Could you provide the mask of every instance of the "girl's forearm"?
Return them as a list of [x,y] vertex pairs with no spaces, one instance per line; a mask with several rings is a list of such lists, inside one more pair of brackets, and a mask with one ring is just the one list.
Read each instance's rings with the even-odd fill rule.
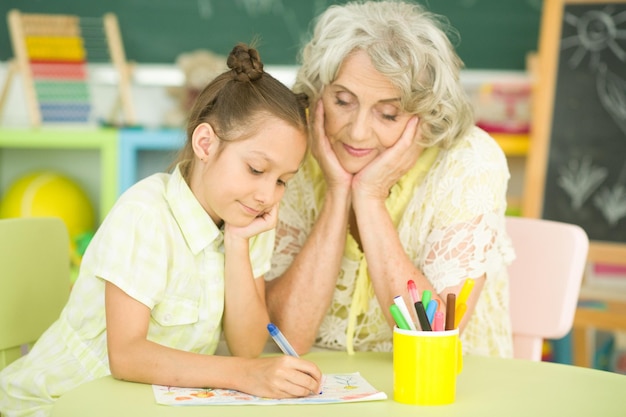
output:
[[255,357],[261,353],[268,337],[266,326],[269,321],[265,300],[263,277],[254,279],[249,254],[249,244],[247,239],[225,239],[225,260],[224,311],[223,324],[224,334],[231,353],[236,356]]
[[242,373],[242,363],[248,359],[198,354],[170,348],[144,339],[138,339],[132,343],[128,343],[122,348],[110,352],[110,367],[113,376],[118,379],[149,384],[165,385],[185,387],[199,387],[206,386],[237,389],[238,385],[238,378]]

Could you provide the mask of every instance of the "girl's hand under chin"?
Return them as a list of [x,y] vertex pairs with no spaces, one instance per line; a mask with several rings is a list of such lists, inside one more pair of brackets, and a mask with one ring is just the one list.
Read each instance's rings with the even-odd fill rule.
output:
[[276,227],[278,219],[278,203],[277,205],[272,206],[270,210],[262,213],[253,220],[249,225],[240,227],[231,225],[225,222],[225,234],[228,234],[232,236],[236,236],[244,239],[248,239],[261,233],[272,229]]

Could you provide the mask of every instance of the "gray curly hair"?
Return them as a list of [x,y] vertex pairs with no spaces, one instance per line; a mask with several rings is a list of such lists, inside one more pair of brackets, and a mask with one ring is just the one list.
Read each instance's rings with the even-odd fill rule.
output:
[[316,102],[325,86],[333,82],[345,58],[356,50],[366,51],[375,68],[389,79],[401,92],[401,104],[404,111],[418,115],[421,121],[421,144],[426,147],[438,144],[444,148],[464,135],[474,123],[474,114],[466,93],[460,82],[460,71],[463,65],[447,35],[457,35],[444,17],[429,12],[420,5],[402,1],[389,0],[385,1],[357,1],[331,6],[316,19],[312,39],[304,46],[298,58],[300,65],[293,88],[296,93],[305,93],[312,103]]

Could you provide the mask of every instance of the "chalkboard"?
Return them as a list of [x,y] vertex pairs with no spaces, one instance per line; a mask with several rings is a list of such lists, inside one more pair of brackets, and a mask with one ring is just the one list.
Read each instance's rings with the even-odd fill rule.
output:
[[[328,0],[75,0],[1,0],[0,13],[4,17],[10,9],[15,8],[26,13],[64,13],[87,17],[102,17],[107,11],[117,14],[127,58],[138,63],[173,63],[179,54],[197,49],[207,49],[223,55],[227,54],[235,43],[260,38],[259,48],[265,63],[277,65],[294,65],[302,40],[308,36],[311,20],[331,4],[346,2]],[[527,53],[536,51],[540,16],[541,0],[424,0],[432,11],[447,17],[460,34],[460,40],[455,44],[468,69],[480,69],[524,70]],[[6,27],[6,18],[0,20],[0,61],[13,57]]]
[[626,265],[626,0],[603,1],[593,0],[580,1],[559,0],[546,2],[541,26],[539,54],[539,77],[534,106],[532,143],[528,160],[523,214],[581,225],[592,242],[589,260]]

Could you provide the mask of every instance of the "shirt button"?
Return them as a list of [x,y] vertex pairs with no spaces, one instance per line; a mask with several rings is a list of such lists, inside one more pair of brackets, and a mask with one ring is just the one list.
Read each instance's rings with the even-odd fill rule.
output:
[[170,322],[172,317],[170,313],[168,313],[164,315],[164,320],[166,323]]

